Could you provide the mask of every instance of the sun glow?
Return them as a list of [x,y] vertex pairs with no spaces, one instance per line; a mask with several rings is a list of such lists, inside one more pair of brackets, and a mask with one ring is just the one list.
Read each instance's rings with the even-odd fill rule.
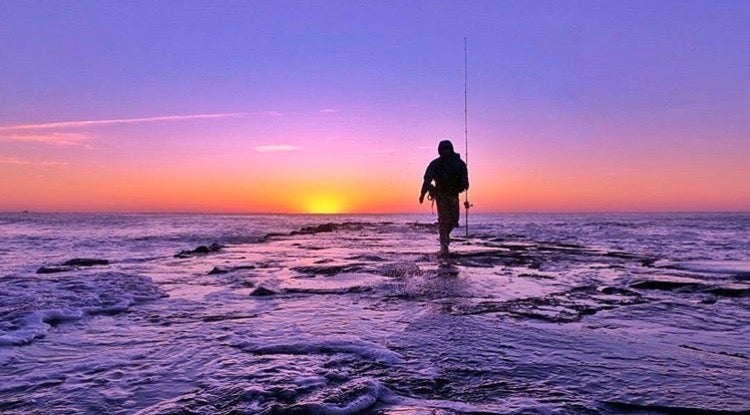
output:
[[313,214],[334,214],[342,212],[342,205],[341,201],[337,198],[330,196],[317,196],[310,199],[307,203],[307,212]]

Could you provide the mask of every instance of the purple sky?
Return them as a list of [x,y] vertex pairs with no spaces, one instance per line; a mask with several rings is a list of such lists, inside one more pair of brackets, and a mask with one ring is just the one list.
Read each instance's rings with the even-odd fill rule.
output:
[[[0,189],[0,211],[29,207],[42,210],[141,210],[178,209],[252,211],[260,210],[305,211],[286,202],[259,204],[252,192],[220,193],[215,205],[198,200],[214,184],[199,182],[207,176],[229,187],[315,188],[331,199],[352,199],[341,208],[357,211],[399,211],[421,209],[414,202],[422,172],[440,138],[451,137],[463,153],[463,37],[469,40],[470,168],[479,210],[750,210],[750,12],[750,2],[737,1],[395,2],[282,2],[112,2],[0,1],[0,171],[7,179]],[[179,176],[195,181],[162,201],[157,197],[165,189],[174,189]],[[388,189],[389,195],[379,202],[351,189]],[[134,203],[106,204],[119,194],[131,198],[138,193],[153,194]],[[91,192],[90,187],[118,188],[124,186],[130,190]]]

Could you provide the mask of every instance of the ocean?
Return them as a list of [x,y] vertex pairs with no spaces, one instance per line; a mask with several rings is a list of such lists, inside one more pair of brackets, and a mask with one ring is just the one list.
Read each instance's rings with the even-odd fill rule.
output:
[[439,257],[434,215],[309,215],[0,214],[0,414],[750,414],[750,214],[504,214],[471,216],[468,238],[463,228],[454,231],[450,257]]

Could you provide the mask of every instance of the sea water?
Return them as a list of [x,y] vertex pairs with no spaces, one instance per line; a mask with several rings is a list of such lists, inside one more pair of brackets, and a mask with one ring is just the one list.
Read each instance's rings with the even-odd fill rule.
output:
[[0,412],[10,414],[356,414],[618,414],[714,414],[750,413],[750,214],[696,214],[472,215],[468,239],[463,228],[455,230],[449,258],[439,256],[434,215],[321,216],[2,214],[0,218]]

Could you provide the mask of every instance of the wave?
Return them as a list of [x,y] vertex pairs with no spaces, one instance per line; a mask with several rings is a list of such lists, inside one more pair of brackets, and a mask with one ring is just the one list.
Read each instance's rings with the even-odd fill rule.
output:
[[88,315],[115,314],[126,311],[135,304],[158,299],[167,295],[149,278],[144,276],[115,272],[84,274],[37,278],[19,277],[7,277],[3,279],[3,291],[0,295],[0,333],[0,346],[15,346],[29,344],[35,339],[45,336],[52,327],[64,322],[77,321]]
[[674,262],[668,262],[665,264],[660,264],[661,267],[686,271],[689,271],[701,273],[725,275],[750,275],[750,261],[676,261]]
[[324,354],[336,354],[340,353],[357,355],[362,358],[379,363],[390,364],[397,364],[402,362],[402,358],[399,354],[388,349],[378,344],[350,337],[341,337],[325,341],[302,341],[287,343],[282,342],[270,344],[261,345],[249,343],[241,343],[236,346],[243,350],[254,354],[265,355],[282,354],[291,355]]
[[349,415],[358,413],[368,410],[375,406],[379,399],[388,390],[380,382],[370,381],[362,388],[355,393],[346,401],[340,404],[332,403],[325,403],[313,402],[296,404],[286,408],[281,412],[291,414],[331,415]]

